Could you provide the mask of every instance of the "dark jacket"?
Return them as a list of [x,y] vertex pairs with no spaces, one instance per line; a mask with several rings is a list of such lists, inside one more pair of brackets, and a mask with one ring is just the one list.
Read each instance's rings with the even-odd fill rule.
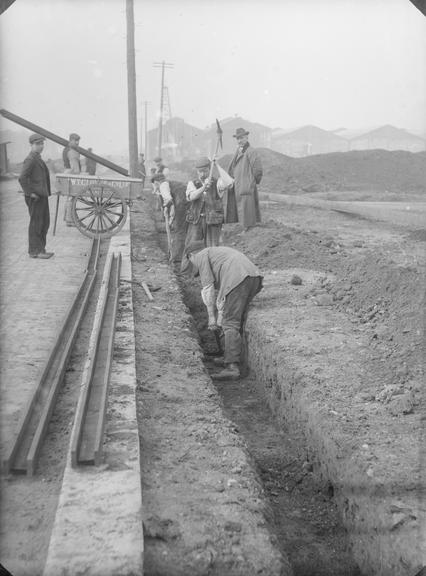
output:
[[86,168],[89,175],[95,175],[96,173],[96,169],[97,165],[96,161],[90,158],[87,158],[86,161]]
[[51,195],[49,170],[39,153],[31,151],[25,160],[18,180],[26,196],[29,196],[34,193],[41,197],[47,197]]
[[68,156],[69,146],[67,145],[68,146],[64,147],[62,154],[63,163],[64,165],[64,169],[70,169],[71,167],[70,162]]

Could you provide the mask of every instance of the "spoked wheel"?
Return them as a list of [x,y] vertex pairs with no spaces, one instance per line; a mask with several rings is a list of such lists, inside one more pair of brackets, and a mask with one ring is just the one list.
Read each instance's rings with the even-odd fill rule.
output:
[[93,238],[103,237],[106,238],[111,236],[118,232],[123,226],[127,217],[127,206],[125,200],[116,195],[116,190],[108,186],[98,185],[94,185],[89,187],[83,191],[81,195],[73,197],[72,204],[72,215],[75,225],[83,235]]

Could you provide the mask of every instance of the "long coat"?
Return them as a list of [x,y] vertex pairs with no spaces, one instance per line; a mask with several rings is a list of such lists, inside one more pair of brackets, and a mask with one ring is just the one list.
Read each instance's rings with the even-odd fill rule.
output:
[[18,180],[26,196],[29,196],[34,193],[41,197],[47,197],[51,195],[50,184],[50,178],[49,171],[45,163],[42,159],[39,153],[33,151],[26,157]]
[[[228,173],[234,178],[234,185],[226,194],[224,199],[226,223],[240,221],[244,228],[252,226],[261,221],[261,218],[257,186],[261,181],[263,174],[261,159],[255,149],[249,146],[242,152],[238,149],[234,156],[228,169]],[[235,203],[238,208],[235,211]]]

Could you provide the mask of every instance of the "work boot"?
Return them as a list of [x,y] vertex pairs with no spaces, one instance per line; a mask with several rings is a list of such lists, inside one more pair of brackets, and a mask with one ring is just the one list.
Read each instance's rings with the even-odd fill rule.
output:
[[240,372],[239,367],[237,363],[230,363],[222,370],[219,373],[211,375],[212,379],[216,381],[237,380],[240,378]]

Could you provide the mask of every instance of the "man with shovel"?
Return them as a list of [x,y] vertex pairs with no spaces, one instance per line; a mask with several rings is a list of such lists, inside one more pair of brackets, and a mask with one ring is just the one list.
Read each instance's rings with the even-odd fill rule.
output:
[[165,222],[168,244],[169,260],[174,264],[180,264],[184,247],[187,229],[186,214],[187,209],[186,192],[186,186],[183,182],[167,180],[163,173],[157,173],[152,176],[151,181],[154,187],[154,192],[158,197],[161,204]]
[[203,241],[197,240],[186,247],[183,258],[181,270],[184,274],[192,269],[194,276],[199,276],[202,286],[201,295],[208,312],[208,328],[216,333],[223,330],[224,338],[224,357],[223,362],[224,368],[221,372],[212,375],[212,379],[220,381],[227,380],[237,380],[246,372],[245,328],[249,305],[254,296],[262,289],[263,278],[258,269],[244,254],[232,248],[223,246],[205,247]]
[[196,161],[197,178],[188,182],[186,193],[187,200],[189,204],[187,215],[188,229],[185,243],[187,247],[191,242],[198,240],[203,240],[205,246],[219,246],[222,228],[224,220],[224,210],[222,200],[223,190],[221,190],[218,181],[212,175],[214,166],[210,159],[203,156]]

